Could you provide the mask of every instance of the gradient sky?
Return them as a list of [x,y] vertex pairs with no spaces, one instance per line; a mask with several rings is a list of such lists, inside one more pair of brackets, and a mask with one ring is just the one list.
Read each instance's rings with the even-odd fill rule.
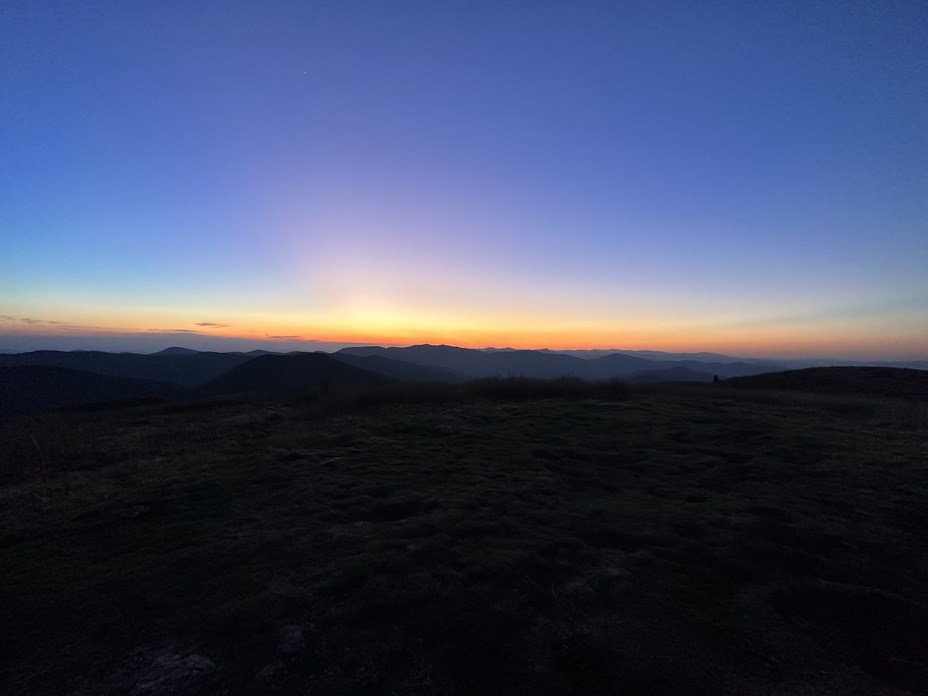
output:
[[357,343],[720,351],[736,355],[928,359],[928,3],[908,2],[477,1],[189,2],[4,0],[0,7],[0,349],[67,348],[155,350],[168,346],[287,349]]

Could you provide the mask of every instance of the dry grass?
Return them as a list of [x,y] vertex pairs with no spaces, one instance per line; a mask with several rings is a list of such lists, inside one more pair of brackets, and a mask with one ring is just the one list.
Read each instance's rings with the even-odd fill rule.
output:
[[473,385],[395,385],[364,392],[327,391],[275,403],[136,408],[106,413],[63,414],[3,423],[0,558],[0,690],[8,694],[57,693],[628,693],[908,693],[928,690],[928,610],[921,595],[928,570],[928,440],[923,421],[887,423],[883,401],[694,387],[640,387],[492,380]]

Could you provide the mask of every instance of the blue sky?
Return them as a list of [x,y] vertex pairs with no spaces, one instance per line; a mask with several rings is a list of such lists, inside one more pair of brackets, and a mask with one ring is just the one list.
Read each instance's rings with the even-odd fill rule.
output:
[[159,348],[174,344],[278,346],[437,342],[474,346],[704,350],[754,355],[927,358],[928,349],[928,131],[928,6],[917,2],[575,2],[8,2],[0,8],[0,347]]

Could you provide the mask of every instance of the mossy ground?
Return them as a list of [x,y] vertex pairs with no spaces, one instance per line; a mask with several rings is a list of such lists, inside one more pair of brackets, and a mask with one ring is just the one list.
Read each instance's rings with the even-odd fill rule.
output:
[[686,694],[918,693],[928,691],[928,608],[923,595],[928,569],[928,430],[893,420],[885,402],[747,392],[712,386],[585,389],[570,381],[544,386],[504,381],[481,388],[422,386],[264,403],[217,403],[50,415],[0,423],[0,626],[0,691],[6,694],[317,693],[563,693]]

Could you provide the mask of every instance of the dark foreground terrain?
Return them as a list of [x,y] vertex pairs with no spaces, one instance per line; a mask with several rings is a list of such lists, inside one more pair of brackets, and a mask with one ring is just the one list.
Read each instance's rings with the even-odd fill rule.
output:
[[324,390],[293,400],[136,406],[108,411],[52,414],[0,421],[0,691],[4,694],[432,694],[506,693],[713,694],[895,694],[928,693],[928,419],[924,400],[745,389],[719,385],[624,387],[501,380],[466,386],[389,385],[356,392]]

